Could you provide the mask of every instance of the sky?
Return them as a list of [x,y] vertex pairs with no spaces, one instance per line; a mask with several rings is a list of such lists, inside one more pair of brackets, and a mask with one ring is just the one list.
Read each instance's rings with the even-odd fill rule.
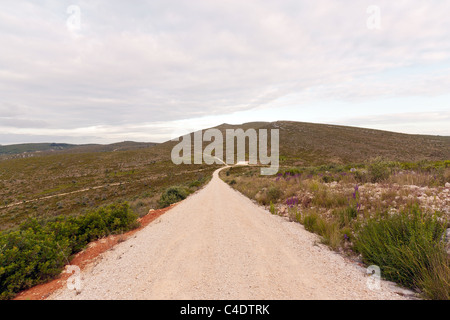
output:
[[40,142],[91,143],[110,143],[128,140],[147,142],[163,142],[185,133],[226,123],[237,124],[253,121],[270,121],[285,120],[355,126],[414,134],[450,135],[450,2],[439,0],[386,1],[382,0],[249,0],[199,1],[164,0],[136,1],[97,0],[82,1],[72,0],[12,1],[0,0],[0,144]]

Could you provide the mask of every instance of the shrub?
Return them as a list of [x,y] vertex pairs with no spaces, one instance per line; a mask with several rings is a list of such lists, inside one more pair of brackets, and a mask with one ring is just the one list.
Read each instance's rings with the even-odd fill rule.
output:
[[320,187],[318,191],[314,192],[314,197],[313,195],[312,203],[317,206],[328,208],[331,208],[340,207],[347,204],[348,200],[346,196],[344,194],[336,192],[330,191],[325,187]]
[[429,254],[429,264],[428,268],[423,268],[421,274],[418,278],[418,285],[424,295],[429,298],[435,300],[450,300],[450,259],[444,250],[435,250]]
[[275,186],[271,186],[267,191],[267,201],[277,202],[281,196],[282,195],[282,191],[277,187]]
[[272,201],[270,201],[270,211],[272,214],[276,214],[276,209]]
[[339,224],[341,227],[348,226],[357,216],[358,212],[356,207],[354,206],[349,206],[347,207],[333,210],[333,214],[337,217]]
[[201,186],[202,182],[199,180],[194,180],[196,181],[192,181],[189,185],[190,188],[197,188]]
[[299,211],[297,206],[296,205],[288,208],[288,217],[290,221],[300,222],[301,220],[301,212]]
[[297,174],[301,174],[302,172],[297,168],[289,168],[291,169],[287,169],[283,171],[282,175],[285,176],[291,175],[293,176]]
[[22,224],[18,230],[4,233],[0,233],[0,299],[8,299],[12,297],[18,292],[37,284],[47,281],[61,272],[64,265],[69,262],[69,257],[83,248],[88,242],[113,233],[119,233],[134,228],[138,226],[137,217],[130,209],[127,203],[110,205],[77,217],[60,216],[47,221],[31,219]]
[[207,176],[199,175],[196,180],[193,181],[188,184],[189,188],[193,188],[197,189],[206,183],[209,179],[209,177]]
[[303,217],[303,224],[306,230],[310,231],[311,232],[315,232],[315,231],[317,227],[317,221],[319,217],[317,213],[313,212],[313,213],[308,214]]
[[446,168],[443,174],[444,185],[446,182],[450,182],[450,168]]
[[343,237],[343,235],[337,223],[330,221],[322,220],[322,242],[330,247],[335,250],[338,249],[341,245]]
[[89,241],[94,240],[106,235],[123,232],[131,229],[137,227],[137,215],[131,212],[128,203],[123,203],[121,204],[113,204],[88,213],[79,217],[78,218],[78,223],[80,230],[85,231],[84,233],[89,235]]
[[332,176],[326,175],[325,174],[322,178],[322,181],[325,183],[329,183],[337,180]]
[[345,227],[344,227],[340,230],[342,237],[343,240],[348,241],[353,241],[353,229],[347,226]]
[[322,243],[323,243],[329,246],[333,249],[339,248],[342,242],[343,235],[337,223],[333,221],[328,221],[322,218],[317,212],[312,212],[303,216],[303,224],[306,230],[317,234],[322,237]]
[[307,182],[306,185],[307,190],[314,193],[320,190],[321,184],[318,182],[314,180]]
[[356,170],[357,171],[353,172],[353,175],[355,179],[358,183],[365,183],[369,181],[370,179],[368,177],[368,173],[367,173],[364,171]]
[[[445,228],[445,224],[439,221],[437,217],[422,213],[416,205],[409,210],[398,214],[381,216],[369,219],[357,232],[355,242],[355,249],[360,252],[365,263],[379,265],[384,277],[410,288],[423,288],[424,282],[433,282],[427,274],[430,275],[431,266],[439,267],[448,266],[448,259],[443,259],[446,255],[442,238]],[[446,282],[441,279],[433,286],[442,286],[444,291],[449,289],[448,277]],[[437,262],[432,259],[439,259]]]
[[0,236],[0,246],[2,249],[0,253],[0,299],[7,299],[11,298],[19,291],[45,281],[60,273],[62,268],[66,262],[70,251],[68,241],[56,241],[56,235],[42,232],[35,233],[32,229],[16,231]]
[[166,207],[172,204],[180,201],[185,199],[189,194],[188,190],[184,189],[186,188],[175,186],[177,187],[170,187],[163,192],[159,201],[159,206],[162,208]]
[[380,159],[376,159],[376,160],[369,164],[368,167],[368,171],[369,177],[371,182],[374,183],[380,182],[389,178],[390,174],[390,169],[387,162],[383,161]]

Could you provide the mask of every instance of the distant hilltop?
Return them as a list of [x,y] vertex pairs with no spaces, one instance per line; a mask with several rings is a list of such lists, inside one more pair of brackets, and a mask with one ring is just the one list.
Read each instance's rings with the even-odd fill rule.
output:
[[[230,124],[224,123],[215,127],[225,135],[226,129],[254,129],[258,131],[262,129],[279,129],[280,135],[280,164],[297,166],[318,165],[334,163],[361,163],[379,157],[394,161],[450,160],[450,136],[408,134],[357,127],[289,121],[276,121],[274,122],[252,122],[240,124]],[[79,153],[124,151],[151,148],[170,159],[170,152],[177,142],[169,140],[161,143],[127,141],[105,145],[97,144],[84,144],[80,145],[61,143],[32,143],[0,146],[0,158],[15,158],[56,153]],[[207,146],[210,142],[204,141],[203,146]]]
[[119,151],[132,150],[142,148],[153,147],[159,143],[147,142],[141,142],[125,141],[123,142],[103,145],[101,144],[80,144],[54,143],[31,143],[8,145],[0,145],[0,155],[18,155],[38,153],[65,152],[75,153],[80,152],[98,152]]
[[[230,124],[224,123],[215,127],[225,135],[227,129],[241,129],[245,131],[249,129],[264,130],[279,129],[280,135],[279,144],[280,164],[297,166],[318,165],[334,163],[358,163],[369,161],[374,158],[380,157],[386,160],[411,162],[425,160],[450,160],[450,136],[409,134],[357,127],[289,121],[276,121],[274,122],[252,122],[240,124]],[[177,143],[169,141],[160,145],[167,147],[172,146]],[[204,146],[210,142],[204,142]]]

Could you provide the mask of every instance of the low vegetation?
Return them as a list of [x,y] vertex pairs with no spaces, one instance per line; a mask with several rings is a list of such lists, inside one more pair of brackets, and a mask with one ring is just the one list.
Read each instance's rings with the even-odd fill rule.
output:
[[[150,208],[161,208],[181,200],[207,183],[212,173],[220,165],[174,165],[170,159],[171,149],[177,142],[169,141],[158,145],[127,142],[105,146],[88,145],[76,147],[62,144],[10,146],[0,149],[0,183],[0,293],[2,298],[9,298],[17,291],[44,281],[59,273],[62,266],[72,254],[83,248],[88,241],[133,227],[135,218],[147,214]],[[444,184],[450,181],[450,161],[436,161],[450,157],[450,137],[407,135],[367,129],[283,121],[250,123],[237,126],[224,124],[216,128],[223,131],[229,128],[280,129],[280,160],[282,168],[278,177],[259,176],[259,168],[236,168],[221,171],[222,178],[234,188],[269,208],[272,213],[286,216],[290,219],[304,224],[306,228],[321,235],[322,241],[336,250],[359,253],[357,243],[370,230],[367,226],[377,223],[376,217],[386,217],[392,214],[406,214],[417,203],[420,212],[428,215],[439,212],[439,224],[449,217],[448,193],[444,193]],[[425,269],[434,271],[416,277],[412,286],[418,286],[427,297],[444,297],[448,293],[448,268],[438,251],[430,255]],[[391,162],[380,158],[367,162],[375,154],[387,157]],[[128,202],[127,208],[116,204]],[[447,286],[439,286],[443,278]]]
[[17,293],[22,290],[46,281],[61,273],[63,266],[69,262],[71,256],[81,250],[91,241],[113,234],[125,232],[138,226],[137,217],[132,211],[127,203],[119,203],[100,208],[77,217],[58,216],[48,220],[40,220],[31,218],[21,225],[18,230],[0,233],[0,299],[10,299]]
[[409,210],[396,214],[378,215],[365,221],[364,225],[357,229],[354,244],[355,250],[360,253],[367,264],[379,266],[384,277],[412,289],[418,288],[432,299],[450,299],[450,260],[447,254],[442,240],[445,233],[446,224],[442,222],[436,214],[428,215],[415,206]]
[[175,187],[171,187],[165,190],[161,196],[161,197],[159,201],[159,206],[162,208],[169,206],[174,203],[178,202],[185,199],[189,194],[190,193],[188,189],[182,187],[176,186]]
[[96,208],[117,202],[127,201],[135,212],[141,216],[147,213],[150,208],[157,208],[159,204],[159,198],[166,189],[172,186],[182,186],[192,191],[196,190],[202,186],[208,181],[217,166],[204,165],[182,165],[176,166],[170,159],[170,150],[162,150],[159,146],[134,150],[110,152],[98,152],[67,154],[63,153],[53,154],[47,154],[20,159],[12,159],[0,161],[0,231],[15,228],[31,216],[39,218],[47,218],[59,215],[78,215]]
[[325,165],[313,167],[282,167],[277,176],[260,176],[258,168],[245,167],[225,169],[221,173],[221,178],[226,182],[235,181],[232,187],[263,205],[273,214],[277,214],[304,225],[305,229],[318,234],[322,242],[333,249],[369,265],[379,265],[384,278],[394,281],[405,287],[418,291],[426,299],[450,299],[450,261],[448,252],[450,244],[445,232],[450,226],[450,161],[392,162],[377,158],[370,162],[350,165]]
[[[71,256],[85,247],[88,242],[113,234],[125,232],[137,226],[137,218],[146,215],[150,210],[166,206],[183,199],[203,186],[208,182],[217,166],[203,165],[181,165],[177,166],[170,161],[170,147],[164,146],[146,148],[139,145],[133,149],[125,151],[104,152],[50,153],[27,154],[27,157],[0,160],[0,299],[9,299],[22,290],[51,279],[60,273],[65,264],[69,263]],[[128,144],[113,147],[125,148]]]

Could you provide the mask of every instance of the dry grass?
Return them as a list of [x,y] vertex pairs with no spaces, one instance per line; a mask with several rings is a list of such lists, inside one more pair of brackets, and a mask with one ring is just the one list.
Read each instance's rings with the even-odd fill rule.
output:
[[[450,227],[446,221],[450,221],[450,188],[443,187],[448,181],[448,168],[450,162],[422,163],[414,171],[401,174],[391,174],[406,166],[415,166],[415,163],[385,163],[386,168],[376,168],[390,173],[384,176],[380,183],[371,183],[374,172],[366,169],[364,164],[355,169],[336,167],[281,168],[279,176],[259,176],[253,168],[243,167],[221,172],[221,178],[227,181],[235,180],[234,188],[263,205],[268,205],[271,213],[284,216],[290,220],[303,224],[306,229],[321,236],[321,241],[334,250],[356,257],[355,238],[367,221],[405,215],[412,210],[417,210],[425,216],[437,217],[443,228]],[[414,270],[415,282],[409,285],[418,287],[426,298],[435,299],[448,299],[450,284],[448,259],[431,255],[419,260],[414,258],[414,250],[404,254],[409,258],[410,268],[405,267],[401,270]],[[269,200],[270,190],[278,190],[276,197]],[[425,242],[432,248],[440,245],[436,239],[435,243]],[[435,253],[440,255],[443,251],[439,249]],[[416,225],[411,223],[413,233]],[[428,236],[419,241],[428,241]],[[399,266],[395,258],[392,263]],[[420,248],[412,246],[411,250]],[[377,233],[382,234],[381,228]],[[416,264],[420,263],[420,269]],[[421,235],[419,230],[417,236]],[[398,250],[393,248],[388,250]]]
[[[342,228],[352,227],[355,216],[362,217],[370,217],[380,212],[399,212],[417,205],[426,212],[433,213],[437,211],[441,213],[450,220],[450,191],[442,186],[449,181],[446,176],[450,162],[430,163],[384,163],[390,172],[399,172],[402,167],[420,165],[413,173],[409,172],[404,174],[391,174],[383,179],[383,183],[370,183],[370,170],[366,170],[365,165],[358,165],[356,169],[349,170],[353,167],[326,166],[302,168],[282,168],[277,176],[261,176],[255,168],[234,168],[221,172],[221,177],[226,181],[235,180],[233,187],[245,195],[257,201],[262,205],[268,205],[272,202],[273,210],[278,214],[286,216],[293,221],[303,220],[307,216],[314,212],[330,226],[319,228],[329,243],[333,243],[332,248],[340,248],[337,244],[341,243],[342,247],[348,247],[343,239],[346,233],[338,232],[334,226],[335,221]],[[277,197],[269,197],[271,190],[277,190]],[[295,205],[297,212],[292,209],[291,199],[295,199]],[[417,182],[420,186],[410,185],[411,181]],[[356,185],[358,189],[356,200],[355,191]],[[435,179],[439,171],[439,179]],[[363,175],[368,175],[366,180]]]
[[[174,165],[170,159],[170,148],[164,145],[155,147],[113,152],[95,152],[85,153],[40,155],[22,159],[12,159],[0,161],[0,210],[0,231],[15,227],[29,217],[49,217],[59,215],[77,215],[94,208],[116,202],[127,201],[131,203],[132,209],[141,215],[145,214],[151,208],[156,208],[156,204],[163,190],[173,185],[184,185],[193,190],[198,188],[205,183],[217,166],[201,165]],[[4,207],[15,203],[20,204],[8,208]],[[49,196],[55,196],[50,198],[40,199]],[[66,195],[56,196],[64,192]]]

